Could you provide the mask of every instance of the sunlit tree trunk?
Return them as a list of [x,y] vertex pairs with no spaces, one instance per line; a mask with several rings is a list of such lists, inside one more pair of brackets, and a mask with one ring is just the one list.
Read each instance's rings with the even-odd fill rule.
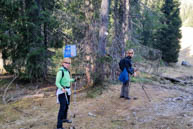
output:
[[87,85],[91,85],[93,84],[93,80],[91,76],[91,74],[94,70],[94,58],[93,54],[95,45],[93,44],[95,44],[94,35],[95,31],[94,26],[95,24],[91,21],[95,21],[92,18],[94,10],[93,5],[91,0],[85,0],[85,10],[86,18],[87,22],[89,22],[91,23],[87,25],[85,40],[84,46],[85,48],[85,70],[87,82]]
[[2,50],[0,48],[0,74],[1,74],[5,73],[4,64],[4,62],[2,58]]

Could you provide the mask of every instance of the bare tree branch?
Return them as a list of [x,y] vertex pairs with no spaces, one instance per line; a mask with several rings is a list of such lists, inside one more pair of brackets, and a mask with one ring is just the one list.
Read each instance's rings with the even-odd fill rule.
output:
[[2,97],[3,103],[6,104],[7,104],[7,100],[6,102],[7,96],[6,95],[8,90],[12,83],[16,80],[18,76],[15,76],[12,80],[7,86],[4,91],[4,93]]

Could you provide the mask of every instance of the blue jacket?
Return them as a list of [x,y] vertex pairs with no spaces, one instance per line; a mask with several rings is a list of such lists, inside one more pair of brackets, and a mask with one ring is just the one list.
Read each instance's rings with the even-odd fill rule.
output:
[[125,83],[130,80],[129,74],[132,74],[130,75],[134,74],[134,68],[132,67],[132,63],[131,58],[132,57],[128,56],[124,58],[124,63],[125,67],[123,71],[120,73],[119,80],[124,83]]

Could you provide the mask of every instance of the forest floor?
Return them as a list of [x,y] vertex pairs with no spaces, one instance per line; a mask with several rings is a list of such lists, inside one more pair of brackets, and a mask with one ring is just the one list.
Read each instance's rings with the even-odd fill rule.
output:
[[[69,115],[73,122],[72,124],[63,124],[67,128],[74,127],[77,129],[193,129],[193,75],[187,74],[185,71],[193,70],[193,67],[179,67],[176,72],[176,68],[168,67],[164,69],[170,72],[166,75],[172,77],[177,73],[181,72],[181,79],[190,82],[186,85],[173,84],[169,81],[154,77],[154,81],[149,82],[145,84],[145,89],[150,98],[149,102],[139,83],[131,83],[130,97],[134,98],[129,101],[119,97],[120,94],[121,84],[109,85],[103,90],[102,94],[92,98],[87,97],[87,90],[76,94],[76,103],[74,95],[71,104]],[[0,129],[55,129],[56,127],[57,114],[59,106],[56,102],[55,90],[55,86],[48,86],[43,88],[31,89],[25,90],[25,94],[28,93],[28,96],[25,95],[17,101],[4,105],[0,104]]]
[[[101,94],[89,99],[88,94],[96,94],[90,90],[83,91],[76,94],[76,100],[73,94],[69,112],[69,117],[73,120],[73,124],[64,124],[65,129],[74,127],[77,129],[192,129],[193,127],[193,67],[187,67],[181,66],[179,62],[177,66],[171,67],[166,67],[162,68],[162,76],[164,76],[179,79],[187,83],[174,83],[157,76],[147,75],[151,81],[144,83],[145,90],[149,96],[151,101],[148,100],[139,82],[131,82],[130,96],[133,98],[129,101],[119,97],[120,95],[121,84],[109,84],[104,88],[102,90]],[[55,129],[56,127],[57,115],[59,106],[56,102],[55,89],[54,85],[39,86],[14,84],[14,88],[9,89],[8,93],[13,101],[7,104],[3,104],[0,101],[0,129]],[[185,57],[184,54],[180,54],[180,61],[184,60],[192,62],[192,55]],[[5,86],[0,86],[0,95],[1,99],[5,90]],[[1,81],[4,79],[2,75],[0,79]]]

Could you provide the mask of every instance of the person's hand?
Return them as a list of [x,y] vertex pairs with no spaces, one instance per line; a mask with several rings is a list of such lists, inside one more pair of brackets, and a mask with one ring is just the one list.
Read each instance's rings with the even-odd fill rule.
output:
[[134,72],[133,77],[136,77],[136,72]]
[[66,90],[63,88],[62,89],[62,90],[65,94]]
[[139,71],[138,70],[135,66],[134,71],[135,72]]
[[75,82],[80,80],[79,76],[78,78],[75,78]]

